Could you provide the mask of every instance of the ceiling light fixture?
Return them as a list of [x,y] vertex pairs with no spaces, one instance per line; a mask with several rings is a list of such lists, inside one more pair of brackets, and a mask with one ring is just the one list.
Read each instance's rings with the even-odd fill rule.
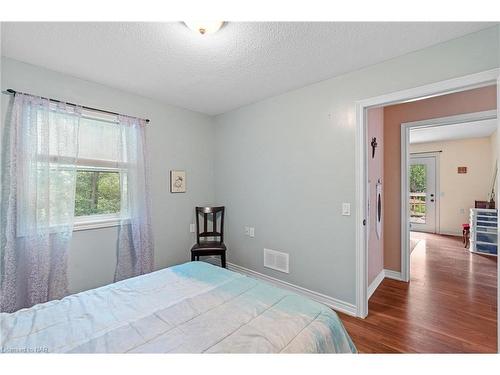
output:
[[225,21],[184,21],[185,25],[190,29],[202,35],[212,34],[216,32],[223,26],[224,22]]

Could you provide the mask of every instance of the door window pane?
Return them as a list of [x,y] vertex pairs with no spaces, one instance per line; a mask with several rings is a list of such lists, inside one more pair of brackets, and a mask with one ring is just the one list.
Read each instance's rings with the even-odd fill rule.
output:
[[414,164],[410,166],[410,200],[409,204],[410,210],[410,223],[426,224],[426,196],[427,174],[426,166],[423,164]]

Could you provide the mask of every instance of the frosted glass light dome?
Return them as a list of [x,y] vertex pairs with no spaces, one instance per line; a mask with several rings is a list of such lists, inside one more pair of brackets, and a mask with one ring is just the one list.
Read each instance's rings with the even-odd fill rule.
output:
[[221,28],[224,23],[224,21],[184,21],[185,25],[190,29],[202,35],[212,34],[216,32]]

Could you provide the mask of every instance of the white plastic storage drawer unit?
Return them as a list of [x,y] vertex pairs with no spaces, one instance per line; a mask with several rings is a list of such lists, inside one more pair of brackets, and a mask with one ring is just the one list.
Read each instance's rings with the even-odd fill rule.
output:
[[486,209],[472,208],[470,211],[470,251],[472,252],[496,256],[497,254],[498,241],[497,222],[498,215],[496,209]]

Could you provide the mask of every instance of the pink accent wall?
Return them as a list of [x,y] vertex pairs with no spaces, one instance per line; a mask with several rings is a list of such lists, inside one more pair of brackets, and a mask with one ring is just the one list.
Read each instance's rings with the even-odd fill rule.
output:
[[[381,180],[383,189],[384,161],[384,142],[383,138],[384,128],[384,108],[374,108],[368,110],[367,119],[367,131],[368,179],[370,182],[369,198],[370,202],[369,223],[368,244],[368,284],[370,284],[383,269],[384,265],[384,246],[383,225],[384,213],[382,209],[382,229],[380,238],[377,237],[376,230],[376,185],[378,180]],[[377,145],[374,158],[372,158],[372,152],[371,141],[373,137],[376,137]]]
[[401,132],[400,128],[402,123],[469,113],[496,109],[497,102],[496,85],[436,97],[417,101],[384,107],[384,139],[385,143],[384,154],[385,185],[384,190],[384,268],[400,272],[401,260],[401,197]]

